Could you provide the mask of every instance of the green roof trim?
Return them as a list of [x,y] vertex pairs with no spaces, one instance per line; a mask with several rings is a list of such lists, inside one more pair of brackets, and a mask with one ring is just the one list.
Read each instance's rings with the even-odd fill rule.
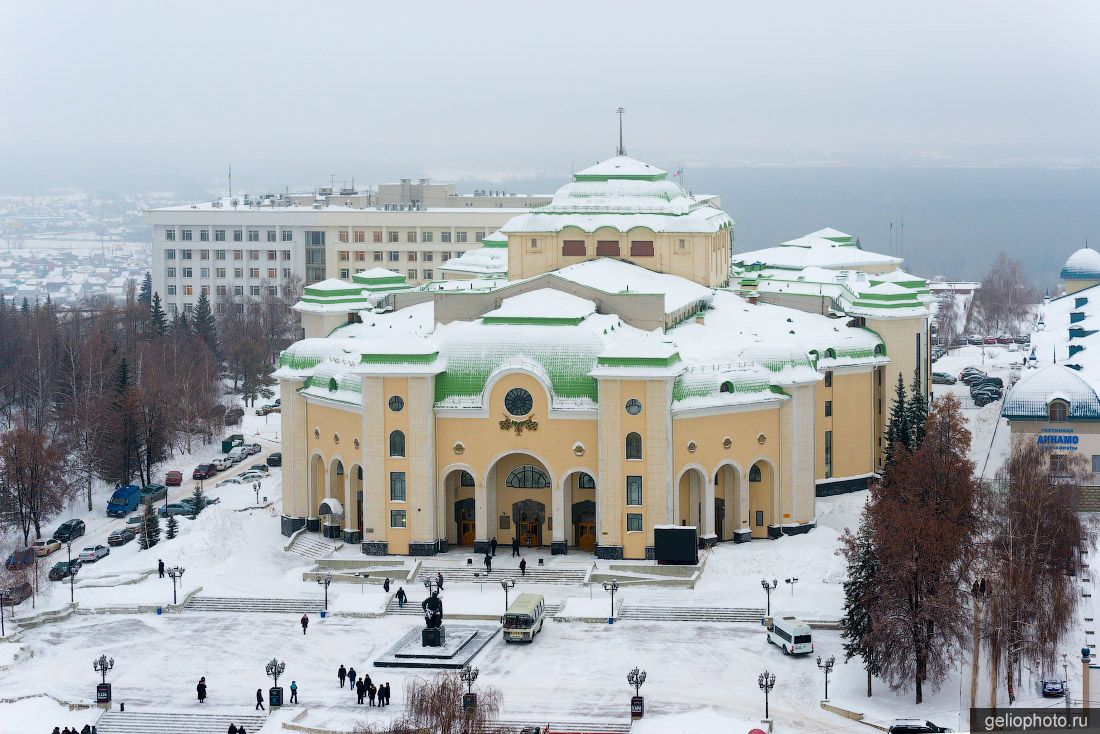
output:
[[563,326],[575,326],[580,324],[584,319],[584,317],[551,317],[529,316],[483,316],[482,323],[489,325],[495,324],[524,325]]
[[341,304],[344,303],[350,304],[354,303],[363,304],[367,303],[367,299],[361,295],[355,296],[333,297],[314,297],[306,295],[299,300],[306,303],[315,303],[321,305]]
[[304,288],[304,294],[308,296],[312,296],[316,298],[323,298],[347,296],[360,296],[362,288],[352,287],[341,289],[318,289],[308,286]]
[[597,365],[608,367],[670,367],[677,364],[681,361],[679,353],[674,353],[666,357],[610,357],[600,356],[597,360]]
[[663,171],[659,173],[647,174],[574,174],[573,179],[578,182],[585,181],[633,180],[652,181],[657,181],[666,180],[668,173]]
[[437,358],[439,353],[436,351],[431,353],[419,354],[362,354],[359,361],[363,364],[429,364]]
[[391,276],[367,277],[360,273],[352,274],[352,280],[358,283],[363,283],[372,285],[391,284],[402,284],[406,282],[406,277],[398,274]]

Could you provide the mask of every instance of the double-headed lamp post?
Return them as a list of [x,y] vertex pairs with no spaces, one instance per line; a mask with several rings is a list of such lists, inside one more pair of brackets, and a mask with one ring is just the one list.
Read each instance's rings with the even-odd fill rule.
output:
[[185,570],[185,569],[177,565],[166,570],[166,572],[172,580],[173,586],[173,605],[177,605],[177,583],[181,583]]
[[767,616],[771,616],[770,607],[770,594],[778,586],[778,579],[773,579],[769,584],[769,581],[765,579],[761,579],[761,584],[767,595]]
[[510,578],[499,581],[505,593],[505,612],[507,612],[509,605],[509,590],[515,587],[516,583],[514,578]]
[[791,594],[793,598],[795,584],[800,580],[796,577],[785,578],[785,583],[790,584]]
[[328,593],[329,587],[332,582],[332,572],[327,572],[322,578],[317,579],[317,583],[324,588],[324,608],[327,612],[328,604]]
[[758,676],[758,682],[759,688],[765,693],[765,719],[770,719],[769,698],[770,691],[774,688],[776,680],[776,676],[766,670]]
[[106,673],[115,667],[113,658],[108,659],[106,655],[101,655],[98,659],[93,661],[93,670],[101,674],[102,684],[106,684]]
[[821,656],[818,656],[816,662],[819,669],[823,670],[825,679],[825,700],[829,700],[828,691],[828,686],[829,676],[833,669],[835,664],[835,656],[831,656],[823,662]]
[[605,590],[610,592],[611,606],[611,611],[609,617],[609,621],[613,619],[615,615],[614,599],[616,591],[618,590],[619,586],[617,579],[613,579],[609,582],[604,582],[603,587]]

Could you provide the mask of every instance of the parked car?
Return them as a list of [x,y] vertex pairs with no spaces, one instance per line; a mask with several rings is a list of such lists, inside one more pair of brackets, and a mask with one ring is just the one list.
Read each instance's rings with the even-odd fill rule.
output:
[[58,581],[67,578],[75,572],[79,570],[82,564],[78,558],[71,561],[61,561],[55,564],[50,570],[48,576],[49,580]]
[[164,484],[154,483],[141,488],[141,503],[146,504],[159,501],[166,499],[167,492],[167,488]]
[[225,414],[224,421],[225,425],[236,425],[240,423],[245,411],[241,408],[237,407],[228,409]]
[[83,548],[78,556],[78,560],[82,563],[93,563],[109,555],[110,551],[107,546],[100,544]]
[[233,465],[233,462],[225,456],[220,456],[213,459],[212,463],[217,471],[222,471],[228,469]]
[[1013,340],[1016,344],[1025,345],[1030,343],[1030,335],[1026,334],[1013,336]]
[[933,384],[955,384],[957,381],[955,377],[947,373],[941,372],[932,372],[932,380]]
[[269,468],[267,464],[256,464],[249,467],[248,471],[256,471],[260,472],[265,475],[265,476],[269,474]]
[[85,523],[81,520],[77,519],[73,519],[63,523],[53,534],[54,538],[63,543],[70,542],[85,534]]
[[31,546],[35,553],[39,557],[47,557],[61,548],[62,543],[58,540],[54,538],[36,540]]
[[970,345],[982,345],[982,337],[974,335],[969,335],[967,338],[967,343]]
[[257,443],[252,443],[250,444],[245,444],[244,447],[247,451],[247,455],[256,455],[262,452],[262,447]]
[[136,485],[125,485],[116,487],[106,507],[106,515],[113,517],[123,517],[137,508],[141,498],[141,488]]
[[108,545],[113,546],[121,546],[135,539],[136,533],[134,529],[129,527],[125,527],[112,531],[108,538]]
[[985,375],[981,379],[977,384],[982,385],[994,385],[999,388],[1003,388],[1004,384],[1002,378],[994,376]]
[[234,485],[246,483],[246,481],[239,476],[235,476],[233,477],[229,477],[216,483],[215,487],[221,487],[229,485]]
[[259,472],[250,470],[242,473],[239,478],[245,482],[252,482],[262,480],[267,476]]
[[140,527],[144,520],[141,515],[136,515],[127,519],[126,524],[127,527],[132,527],[136,530]]
[[255,410],[255,415],[260,416],[265,416],[271,413],[280,413],[280,406],[272,404],[265,404]]
[[983,339],[982,342],[983,345],[997,345],[997,338],[993,336],[988,336]]
[[32,547],[26,547],[14,551],[9,555],[5,562],[5,568],[10,571],[18,571],[29,567],[33,565],[35,556],[35,549]]
[[177,470],[171,470],[166,473],[164,482],[166,486],[181,486],[183,477],[181,472]]
[[192,513],[190,505],[181,502],[179,503],[170,503],[166,505],[162,505],[158,510],[159,517],[167,517],[173,515],[187,515]]
[[888,734],[937,734],[951,731],[949,728],[941,727],[929,721],[920,719],[895,719],[888,730]]
[[213,464],[205,463],[197,466],[193,472],[192,478],[196,480],[203,480],[211,478],[216,474],[216,470]]
[[2,604],[5,606],[16,606],[32,596],[33,590],[31,584],[26,581],[21,581],[10,586],[5,590],[5,594],[2,598]]
[[234,464],[238,463],[251,454],[247,452],[246,447],[242,445],[234,448],[227,454],[227,458]]
[[275,467],[281,467],[281,452],[274,452],[268,456],[266,462],[268,466]]
[[1052,698],[1060,698],[1065,696],[1065,683],[1059,680],[1043,680],[1041,683],[1041,692],[1043,697]]
[[1000,396],[993,396],[984,394],[975,397],[974,402],[977,407],[984,407],[998,400]]

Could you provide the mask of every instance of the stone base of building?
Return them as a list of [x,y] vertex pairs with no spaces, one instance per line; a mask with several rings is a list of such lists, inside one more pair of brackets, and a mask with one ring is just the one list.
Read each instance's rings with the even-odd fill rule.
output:
[[875,476],[869,476],[836,481],[822,482],[815,485],[815,493],[816,497],[826,497],[868,489]]
[[283,515],[281,518],[281,532],[283,536],[289,537],[306,525],[306,519],[287,516]]
[[320,532],[321,528],[321,522],[320,518],[306,518],[306,528],[308,532]]
[[408,556],[433,556],[437,553],[438,541],[431,541],[429,542],[409,542]]
[[328,524],[323,525],[323,537],[331,539],[337,539],[342,537],[342,528],[340,525]]
[[568,543],[565,541],[552,541],[551,546],[551,555],[566,555],[568,552]]
[[607,560],[624,560],[624,546],[597,545],[595,549],[595,554],[598,559]]
[[716,535],[706,535],[704,536],[700,536],[699,541],[699,549],[705,549],[712,548],[716,545],[718,540]]
[[739,530],[735,530],[732,539],[734,543],[744,543],[751,542],[752,538],[750,529],[743,529]]
[[785,535],[797,535],[807,533],[816,527],[815,522],[791,526],[768,526],[768,534],[769,538],[774,539],[779,538]]
[[362,531],[351,529],[345,529],[342,533],[342,538],[344,543],[350,545],[356,545],[362,543]]
[[441,538],[436,541],[437,549],[437,553],[445,553],[449,551],[449,541],[445,538]]
[[484,554],[492,549],[491,548],[489,540],[475,540],[473,546],[473,552],[479,554]]
[[388,545],[387,541],[377,540],[372,540],[368,541],[363,541],[361,545],[362,553],[369,556],[381,556],[388,555]]
[[647,546],[645,549],[645,560],[655,560],[655,547],[651,546]]

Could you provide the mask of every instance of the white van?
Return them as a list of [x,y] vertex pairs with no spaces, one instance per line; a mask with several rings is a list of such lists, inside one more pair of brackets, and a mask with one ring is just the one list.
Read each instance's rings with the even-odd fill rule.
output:
[[530,593],[522,593],[511,604],[502,619],[504,642],[532,642],[535,635],[542,629],[546,614],[544,597],[540,594]]
[[238,463],[248,456],[250,455],[248,449],[244,446],[236,446],[225,456],[234,464]]
[[774,620],[767,633],[768,642],[780,646],[787,655],[809,654],[813,652],[812,631],[808,625],[794,617],[788,616]]

